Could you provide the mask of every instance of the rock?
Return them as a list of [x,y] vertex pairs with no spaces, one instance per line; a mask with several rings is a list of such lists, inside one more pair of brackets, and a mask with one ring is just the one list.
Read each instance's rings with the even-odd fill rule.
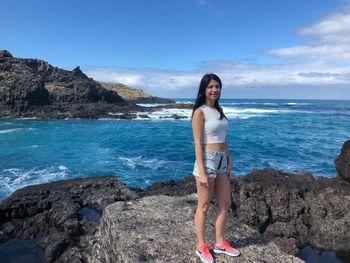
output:
[[345,142],[342,147],[341,152],[336,158],[334,162],[335,162],[336,169],[339,177],[344,179],[350,182],[350,140],[349,140]]
[[[194,252],[196,239],[194,229],[193,219],[197,199],[196,195],[185,196],[186,197],[151,196],[132,201],[118,202],[106,207],[99,229],[95,236],[96,240],[88,260],[90,263],[99,262],[184,262],[199,262]],[[237,224],[230,216],[228,224],[227,239],[239,246],[242,253],[240,257],[234,259],[235,262],[301,262],[303,261],[283,252],[273,243],[260,234],[244,224]],[[212,223],[215,215],[214,209],[210,209],[207,231],[209,241],[214,239],[214,228]],[[216,256],[217,262],[232,262],[232,258],[221,254]]]
[[67,246],[66,242],[65,242],[61,240],[57,240],[59,241],[54,241],[54,243],[48,245],[45,250],[45,255],[48,261],[51,262],[55,261],[63,252],[64,251],[66,246]]
[[[170,180],[163,182],[157,182],[151,185],[142,191],[137,192],[142,196],[162,195],[175,196],[184,196],[192,194],[197,192],[196,191],[195,178],[192,176],[188,176],[178,180]],[[133,190],[138,191],[138,188]]]
[[174,114],[170,116],[159,117],[162,119],[186,119],[189,117],[185,116],[181,116],[176,114]]
[[145,114],[142,114],[138,115],[138,118],[146,119],[150,119],[151,118],[147,115]]
[[76,179],[31,186],[15,191],[11,196],[4,200],[0,201],[0,242],[4,242],[12,238],[21,239],[32,239],[40,233],[44,236],[40,242],[40,246],[45,249],[46,258],[51,262],[69,262],[67,260],[76,256],[84,260],[85,251],[89,245],[89,240],[95,233],[100,221],[94,220],[90,220],[79,213],[80,209],[84,207],[97,211],[101,213],[106,206],[117,201],[131,200],[138,198],[138,194],[112,176],[105,176],[103,177],[93,177],[82,179]]
[[[7,51],[1,51],[0,60],[0,109],[0,117],[37,117],[48,112],[50,117],[60,114],[67,116],[76,104],[103,103],[112,106],[117,106],[129,105],[136,106],[134,103],[126,102],[114,91],[108,90],[102,87],[99,83],[88,77],[77,67],[72,71],[57,68],[42,60],[36,59],[27,59],[13,58],[11,54]],[[106,111],[103,116],[107,116]]]
[[[296,175],[281,172],[271,169],[265,169],[259,170],[255,169],[244,177],[234,178],[233,182],[232,201],[233,212],[239,221],[251,226],[263,233],[271,239],[278,238],[288,239],[293,237],[297,242],[297,247],[303,247],[308,244],[318,249],[350,252],[350,184],[336,178],[330,179],[331,178],[318,177],[314,178],[310,175]],[[280,247],[286,247],[282,243]]]
[[[299,248],[309,244],[318,249],[350,252],[348,244],[350,244],[350,184],[336,178],[313,177],[310,173],[304,171],[298,174],[285,173],[272,169],[256,169],[244,176],[231,178],[232,190],[232,214],[241,222],[253,227],[268,238],[272,239],[287,253],[297,253]],[[142,196],[159,195],[180,196],[195,193],[196,189],[193,176],[189,176],[179,180],[172,180],[156,183],[143,190],[138,192]]]
[[4,57],[5,59],[5,57],[12,58],[13,57],[11,53],[9,51],[5,50],[0,50],[0,57]]
[[194,105],[190,103],[170,103],[169,105],[169,103],[165,105],[161,105],[153,107],[152,108],[159,110],[159,108],[171,108],[188,109],[193,109],[193,107]]

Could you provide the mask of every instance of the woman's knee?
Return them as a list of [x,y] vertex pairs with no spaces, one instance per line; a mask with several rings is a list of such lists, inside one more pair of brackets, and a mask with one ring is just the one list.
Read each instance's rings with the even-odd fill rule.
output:
[[225,199],[227,200],[223,200],[219,202],[218,203],[218,209],[226,210],[226,211],[230,209],[231,207],[231,199]]
[[205,202],[203,203],[198,203],[197,207],[197,211],[199,211],[206,214],[208,213],[210,206],[210,202]]

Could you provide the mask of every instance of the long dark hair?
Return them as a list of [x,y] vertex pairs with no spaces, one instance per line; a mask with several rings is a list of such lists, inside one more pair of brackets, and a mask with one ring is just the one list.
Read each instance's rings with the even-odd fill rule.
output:
[[[192,117],[193,117],[194,111],[205,103],[206,98],[205,93],[207,87],[208,87],[210,80],[214,80],[218,82],[220,87],[220,91],[222,88],[222,83],[219,77],[216,75],[212,73],[208,73],[203,76],[200,82],[200,83],[196,100],[193,109],[192,113]],[[220,95],[217,100],[216,100],[214,104],[215,108],[219,111],[220,115],[220,120],[224,118],[224,116],[227,120],[227,118],[223,112],[222,108],[220,107],[219,103]]]

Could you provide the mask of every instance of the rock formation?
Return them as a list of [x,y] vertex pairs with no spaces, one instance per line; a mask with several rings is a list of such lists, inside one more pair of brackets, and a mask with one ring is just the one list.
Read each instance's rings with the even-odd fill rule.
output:
[[341,152],[336,158],[335,160],[335,164],[338,174],[338,176],[350,182],[350,140],[349,140],[345,142],[342,147]]
[[92,238],[96,230],[99,223],[98,221],[90,220],[85,216],[83,216],[82,209],[92,209],[102,214],[103,209],[109,204],[119,201],[134,199],[139,196],[113,177],[104,176],[106,177],[95,177],[55,182],[51,183],[31,186],[26,187],[15,192],[7,199],[0,201],[0,243],[14,238],[19,239],[33,239],[38,235],[42,236],[39,246],[44,249],[46,258],[48,262],[70,262],[77,257],[84,261],[89,246],[89,242]]
[[[136,200],[130,201],[118,202],[110,205],[105,209],[91,254],[88,261],[92,263],[115,262],[131,263],[142,262],[198,262],[194,249],[196,240],[193,222],[197,198],[195,194],[185,197],[151,196]],[[215,256],[218,262],[295,262],[304,262],[299,259],[282,252],[278,247],[256,231],[243,224],[238,224],[230,217],[228,225],[227,239],[240,247],[242,255],[234,259],[221,254]],[[209,215],[209,222],[207,230],[209,241],[214,239],[214,231],[213,222],[215,215],[215,210],[211,209]]]
[[134,102],[122,99],[115,90],[105,88],[99,83],[88,77],[77,67],[71,71],[57,68],[42,60],[36,59],[28,59],[14,58],[7,50],[0,50],[0,118],[8,117],[23,118],[33,117],[46,119],[55,118],[123,118],[127,115],[131,118],[137,117],[129,112],[134,111],[144,112],[144,107],[137,106]]

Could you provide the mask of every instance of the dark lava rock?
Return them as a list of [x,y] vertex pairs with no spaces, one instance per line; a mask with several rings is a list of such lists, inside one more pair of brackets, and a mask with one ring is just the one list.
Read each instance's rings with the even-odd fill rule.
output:
[[[25,59],[15,58],[7,51],[0,51],[0,117],[37,117],[38,113],[52,112],[53,116],[60,107],[62,116],[67,112],[74,110],[73,106],[77,104],[101,103],[108,104],[119,104],[125,102],[116,92],[103,88],[99,83],[88,77],[77,67],[72,71],[60,69],[52,66],[43,60],[35,59]],[[127,105],[135,105],[134,103],[128,102]]]
[[13,57],[11,53],[9,51],[5,50],[0,50],[0,57],[4,57],[5,59],[5,57],[12,58]]
[[185,116],[180,116],[176,114],[174,114],[170,116],[159,117],[162,119],[187,119],[187,117]]
[[135,100],[133,100],[133,102],[138,103],[154,103],[161,104],[170,103],[174,103],[176,102],[172,99],[163,98],[159,97],[151,96],[153,97],[145,97],[139,98]]
[[[261,233],[273,240],[286,252],[296,255],[299,248],[310,245],[318,249],[350,252],[350,184],[341,179],[335,178],[314,177],[306,171],[298,174],[285,173],[272,169],[255,170],[244,176],[231,178],[232,190],[232,214],[239,221],[253,227]],[[154,184],[138,193],[142,196],[162,195],[175,196],[184,196],[196,192],[195,180],[192,175],[177,181],[172,180]]]
[[8,198],[0,201],[0,242],[2,243],[14,238],[19,239],[33,239],[39,234],[44,235],[39,245],[45,249],[46,259],[50,262],[68,262],[68,259],[78,256],[84,261],[85,251],[89,245],[89,241],[96,231],[99,221],[94,220],[90,220],[86,217],[81,215],[80,210],[83,208],[89,208],[101,213],[106,206],[117,201],[131,200],[138,198],[138,194],[131,190],[124,184],[118,181],[115,177],[109,176],[95,177],[83,179],[76,179],[56,182],[45,184],[29,186],[16,191]]
[[340,155],[337,156],[335,160],[335,164],[338,174],[338,176],[350,182],[350,139],[343,144]]
[[171,196],[184,196],[196,193],[196,189],[195,178],[192,176],[188,176],[178,180],[170,180],[163,182],[159,182],[155,183],[143,190],[139,189],[135,189],[140,195],[141,196],[164,195]]
[[[250,173],[240,178],[234,178],[233,183],[232,200],[233,211],[238,220],[252,226],[272,239],[276,238],[276,242],[287,239],[294,238],[298,247],[303,247],[309,244],[318,249],[341,251],[349,252],[350,248],[350,183],[344,183],[344,181],[337,178],[314,177],[306,173],[296,175],[282,172],[271,169],[265,169],[259,170],[255,169]],[[281,247],[285,246],[285,241],[283,241]]]
[[150,109],[152,108],[156,109],[163,108],[171,108],[188,109],[193,109],[193,104],[187,103],[170,103],[170,104],[154,106],[155,107],[149,107]]

